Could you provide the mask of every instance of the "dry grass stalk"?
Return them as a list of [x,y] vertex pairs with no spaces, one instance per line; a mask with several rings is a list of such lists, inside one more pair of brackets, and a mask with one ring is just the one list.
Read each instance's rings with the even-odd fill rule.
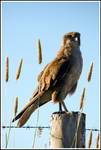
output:
[[18,68],[16,74],[16,79],[17,81],[20,75],[22,63],[23,60],[22,57],[19,63]]
[[8,56],[6,56],[6,60],[5,67],[5,81],[8,82]]
[[42,60],[42,55],[41,48],[40,39],[38,39],[38,63],[41,64]]
[[92,130],[90,130],[89,135],[88,144],[88,148],[90,148],[92,140]]
[[100,133],[98,131],[96,142],[96,148],[100,147],[99,146],[99,139]]
[[80,111],[83,107],[83,102],[85,93],[85,89],[84,87],[81,95],[81,97],[79,107],[79,109]]
[[7,132],[5,135],[5,148],[7,148],[7,142],[8,144],[7,137]]
[[15,117],[17,112],[18,106],[18,97],[16,97],[14,107],[14,117]]
[[42,128],[39,127],[37,130],[37,136],[40,137],[42,133]]
[[42,133],[42,128],[39,127],[37,130],[37,136],[40,137]]
[[92,72],[93,66],[93,62],[92,62],[89,69],[87,80],[89,82],[91,79]]

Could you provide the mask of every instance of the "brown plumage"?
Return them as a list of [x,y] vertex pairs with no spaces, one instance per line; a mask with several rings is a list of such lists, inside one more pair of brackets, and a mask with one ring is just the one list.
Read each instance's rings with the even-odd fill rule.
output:
[[68,94],[72,94],[75,92],[80,75],[82,71],[82,58],[80,50],[80,33],[76,32],[69,32],[63,36],[62,43],[61,47],[56,56],[51,62],[46,65],[46,66],[39,75],[37,81],[38,79],[38,85],[32,96],[21,111],[13,120],[14,121],[18,119],[19,119],[17,126],[21,127],[22,126],[24,125],[29,118],[32,113],[39,107],[48,102],[52,99],[53,100],[53,104],[54,103],[60,102],[59,103],[63,102],[63,101]]

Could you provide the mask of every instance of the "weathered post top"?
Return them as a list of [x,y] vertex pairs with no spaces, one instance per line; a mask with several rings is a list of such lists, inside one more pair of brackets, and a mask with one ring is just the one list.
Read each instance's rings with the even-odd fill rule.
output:
[[86,115],[84,113],[74,112],[70,112],[64,113],[66,112],[59,113],[61,112],[56,112],[52,114],[50,122],[50,148],[75,148],[73,147],[80,148],[84,148],[85,146],[85,121]]

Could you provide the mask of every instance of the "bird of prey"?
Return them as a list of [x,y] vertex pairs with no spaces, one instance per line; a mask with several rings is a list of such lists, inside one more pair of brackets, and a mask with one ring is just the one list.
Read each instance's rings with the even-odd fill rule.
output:
[[54,104],[58,103],[63,105],[65,109],[66,110],[67,110],[63,101],[66,97],[68,94],[72,94],[75,92],[80,75],[82,71],[83,61],[82,56],[80,50],[80,33],[78,32],[69,32],[64,35],[62,39],[62,43],[60,48],[56,55],[56,57],[49,63],[45,66],[45,67],[40,73],[37,79],[38,83],[38,85],[35,90],[28,102],[27,102],[23,108],[16,117],[12,120],[13,122],[18,119],[19,119],[17,126],[20,127],[24,125],[27,121],[33,112],[39,107],[52,100]]

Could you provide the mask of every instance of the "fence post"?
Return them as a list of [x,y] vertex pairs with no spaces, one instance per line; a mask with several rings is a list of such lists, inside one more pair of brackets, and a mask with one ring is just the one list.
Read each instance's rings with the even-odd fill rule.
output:
[[[61,112],[63,113],[55,112],[57,113],[53,113],[51,117],[50,124],[50,148],[75,148],[73,147],[80,148],[85,148],[85,125],[86,115],[83,113],[82,112],[80,122],[77,134],[77,138],[76,138],[74,138],[75,136],[76,131],[77,127],[78,118],[79,114],[78,112],[67,112],[69,113]],[[78,141],[76,142],[75,143],[75,139]]]

